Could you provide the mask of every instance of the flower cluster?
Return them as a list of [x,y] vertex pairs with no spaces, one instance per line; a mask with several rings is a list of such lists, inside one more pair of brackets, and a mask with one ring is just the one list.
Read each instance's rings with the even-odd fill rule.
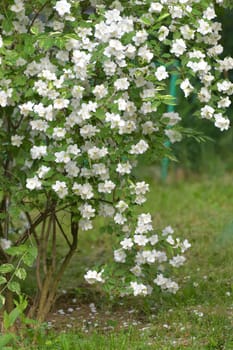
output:
[[[115,2],[110,5],[92,2],[96,10],[89,16],[92,7],[85,8],[85,3],[67,0],[47,2],[41,7],[41,0],[33,9],[31,4],[22,0],[14,1],[1,16],[0,57],[1,66],[0,83],[0,107],[7,112],[2,114],[3,141],[14,160],[11,164],[15,185],[25,190],[25,197],[37,200],[39,194],[48,198],[60,208],[65,202],[79,216],[79,225],[82,230],[92,229],[94,218],[99,215],[112,217],[116,230],[123,235],[119,248],[114,251],[114,260],[119,263],[134,262],[132,267],[127,264],[132,280],[126,287],[131,289],[134,295],[144,295],[152,293],[152,287],[141,281],[148,278],[147,269],[157,263],[158,274],[154,275],[153,282],[162,289],[174,293],[178,288],[177,284],[162,274],[165,262],[171,267],[179,267],[186,261],[182,254],[189,246],[188,242],[173,238],[168,228],[160,235],[154,233],[151,215],[143,213],[136,216],[133,210],[136,205],[143,205],[150,185],[131,176],[139,155],[164,149],[163,143],[168,137],[172,143],[182,140],[182,116],[177,113],[166,113],[166,106],[171,99],[167,94],[167,82],[175,70],[182,78],[179,84],[186,98],[194,94],[200,103],[200,118],[212,120],[216,127],[222,130],[228,129],[230,123],[225,110],[230,106],[233,84],[226,77],[226,71],[233,68],[233,58],[219,58],[223,50],[219,43],[221,26],[215,19],[216,15],[212,1],[176,0]],[[84,276],[89,283],[103,282],[102,274],[91,270]],[[173,256],[168,256],[164,245],[175,252]],[[6,27],[7,18],[14,18]],[[23,50],[19,43],[24,42]],[[9,124],[9,112],[12,120]]]
[[[178,238],[174,237],[174,230],[169,226],[165,228],[159,233],[155,233],[152,226],[152,219],[150,214],[140,214],[133,235],[129,232],[126,233],[126,237],[121,240],[120,243],[121,248],[114,250],[114,258],[115,262],[125,265],[125,275],[130,270],[130,275],[133,280],[123,293],[124,294],[143,295],[143,296],[151,294],[155,285],[161,288],[161,290],[175,293],[179,288],[178,284],[169,278],[163,276],[163,272],[173,268],[177,268],[183,265],[186,260],[185,256],[183,255],[191,246],[187,239],[182,241]],[[172,256],[168,256],[171,254],[172,250]],[[155,279],[155,274],[157,275]]]

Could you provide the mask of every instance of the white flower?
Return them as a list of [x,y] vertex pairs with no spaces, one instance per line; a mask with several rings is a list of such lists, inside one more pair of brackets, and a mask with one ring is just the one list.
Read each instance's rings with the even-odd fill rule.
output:
[[42,165],[38,170],[37,172],[38,176],[40,179],[44,177],[50,170],[52,168],[45,166]]
[[168,234],[173,234],[174,232],[173,228],[170,226],[165,227],[162,231],[162,235],[165,236],[170,235]]
[[22,114],[26,117],[29,113],[33,111],[34,103],[33,103],[29,101],[30,102],[27,102],[19,106],[20,112]]
[[32,177],[34,178],[28,178],[26,181],[26,188],[28,188],[30,190],[34,190],[34,189],[38,190],[42,188],[42,184],[38,177],[36,176]]
[[137,31],[135,36],[132,39],[135,43],[138,47],[141,43],[142,44],[146,41],[148,37],[148,33],[144,30],[139,30],[141,31]]
[[120,244],[124,250],[131,250],[131,248],[132,248],[134,244],[132,239],[130,238],[126,238],[120,242]]
[[90,205],[86,203],[80,206],[79,207],[80,212],[83,218],[88,219],[88,220],[94,217],[95,215],[95,209]]
[[159,240],[159,238],[157,234],[155,234],[150,237],[148,238],[150,239],[148,239],[151,245],[155,245]]
[[179,142],[182,140],[182,134],[179,132],[175,130],[167,129],[165,131],[165,135],[170,139],[168,140],[172,143]]
[[184,241],[180,243],[181,252],[183,253],[191,247],[191,245],[187,239],[184,240]]
[[143,124],[142,125],[142,131],[143,135],[149,135],[156,131],[158,131],[158,128],[154,127],[154,125],[152,121],[148,121]]
[[97,160],[104,157],[108,154],[108,151],[106,147],[99,148],[95,146],[91,148],[88,151],[88,156],[93,160]]
[[186,78],[180,85],[180,88],[183,90],[185,97],[188,97],[190,94],[194,89],[194,88],[191,84],[189,80],[189,79]]
[[[210,101],[211,97],[211,93],[208,88],[204,87],[202,87],[199,92],[198,95],[198,97],[201,103],[202,102],[208,103]],[[219,105],[218,107],[220,108]]]
[[107,76],[113,76],[115,73],[117,66],[113,61],[108,60],[103,63],[103,67],[104,71]]
[[123,90],[127,90],[130,84],[129,83],[127,78],[119,78],[121,79],[117,79],[114,83],[114,86],[117,91]]
[[189,40],[194,39],[195,35],[195,34],[194,30],[191,29],[189,25],[185,25],[181,27],[180,26],[180,30],[182,35],[185,40]]
[[70,101],[67,99],[62,98],[58,98],[54,100],[54,109],[56,109],[60,110],[68,107]]
[[158,2],[152,2],[149,9],[149,12],[154,13],[152,12],[160,13],[162,11],[163,7],[163,5]]
[[81,129],[80,127],[80,134],[84,139],[89,138],[90,138],[96,135],[96,133],[100,132],[100,131],[97,127],[90,124],[88,124],[84,125]]
[[125,134],[130,134],[135,130],[136,130],[137,126],[136,128],[136,123],[133,121],[131,120],[125,121],[123,119],[119,125],[119,133],[120,135]]
[[129,270],[136,276],[139,277],[142,275],[142,270],[140,266],[139,265],[135,265],[134,267]]
[[103,270],[100,272],[98,272],[94,270],[89,270],[84,276],[85,280],[90,284],[93,284],[97,282],[103,283],[105,282],[103,278],[102,277]]
[[222,131],[227,130],[228,130],[230,126],[230,120],[228,118],[224,118],[222,114],[220,113],[214,115],[215,120],[215,124],[214,125]]
[[92,229],[93,227],[92,221],[87,219],[82,218],[82,219],[79,220],[79,226],[82,230],[86,231]]
[[126,259],[126,254],[123,249],[117,249],[119,250],[115,250],[114,253],[114,260],[117,262],[121,263],[125,263]]
[[30,151],[32,159],[40,159],[44,156],[47,155],[47,146],[33,146]]
[[144,246],[148,243],[148,239],[147,238],[145,235],[134,235],[134,242],[140,246]]
[[1,238],[0,241],[0,245],[3,250],[5,250],[11,247],[12,243],[12,241],[4,238]]
[[218,101],[218,108],[226,108],[230,106],[231,105],[231,101],[228,96],[224,98],[223,98]]
[[105,182],[101,183],[99,183],[98,188],[98,192],[103,193],[111,193],[114,189],[116,186],[113,182],[109,180],[105,180]]
[[222,60],[218,60],[219,66],[219,68],[218,68],[221,72],[225,70],[226,71],[233,69],[233,58],[231,57],[226,57]]
[[131,173],[132,167],[130,163],[128,162],[124,163],[118,163],[116,170],[118,173],[122,175],[129,174]]
[[167,37],[169,34],[169,29],[165,26],[161,26],[158,32],[158,37],[159,41],[164,41]]
[[172,236],[170,234],[166,239],[166,240],[170,245],[174,245],[175,243],[175,242]]
[[104,165],[106,164],[100,163],[96,164],[93,164],[93,173],[95,176],[99,176],[101,180],[105,180],[109,179],[109,169]]
[[33,131],[34,130],[44,132],[48,129],[49,125],[48,125],[47,121],[40,119],[36,119],[38,120],[32,120],[30,121],[30,125]]
[[178,284],[170,279],[165,277],[161,274],[159,274],[156,278],[155,280],[154,278],[154,283],[161,287],[162,290],[167,290],[167,291],[172,293],[175,294],[179,288]]
[[0,48],[4,47],[3,46],[3,40],[1,34],[0,36]]
[[85,200],[93,198],[94,195],[92,186],[88,183],[82,185],[80,184],[74,183],[72,188],[75,194],[80,195],[81,198]]
[[165,112],[167,113],[163,113],[162,118],[163,119],[168,119],[167,125],[169,126],[173,126],[177,124],[180,120],[181,122],[181,116],[180,118],[179,113],[175,112]]
[[59,198],[61,198],[61,199],[65,197],[68,193],[68,191],[66,183],[63,181],[56,181],[56,183],[52,185],[52,189],[55,191]]
[[80,170],[78,166],[77,166],[75,161],[70,161],[66,163],[65,164],[65,170],[67,173],[68,177],[77,177],[80,172]]
[[127,218],[123,215],[120,213],[116,213],[114,217],[114,222],[117,224],[122,225],[126,223],[127,222]]
[[75,144],[70,144],[67,149],[67,152],[76,156],[79,156],[81,152],[77,145]]
[[161,81],[169,77],[169,75],[167,71],[166,72],[166,67],[162,66],[158,67],[155,73],[156,78],[160,81]]
[[8,96],[7,92],[3,91],[5,90],[0,90],[0,106],[2,107],[6,107],[8,103]]
[[61,140],[65,138],[66,132],[67,131],[63,128],[59,127],[55,127],[53,130],[53,134],[52,135],[53,139],[57,140]]
[[203,118],[210,119],[212,118],[214,113],[214,109],[211,106],[207,105],[205,107],[201,108],[201,117]]
[[174,55],[178,57],[180,56],[186,51],[187,47],[185,41],[182,39],[177,39],[173,41],[172,46],[170,52],[176,54]]
[[173,267],[179,267],[183,265],[186,260],[186,258],[184,256],[178,255],[176,256],[174,256],[171,260],[170,258],[169,262]]
[[124,124],[124,122],[121,118],[119,114],[116,114],[107,112],[106,115],[105,120],[106,122],[110,122],[111,126],[110,125],[111,129],[115,129],[113,128],[119,127],[119,125],[123,122]]
[[154,55],[153,54],[147,47],[146,45],[144,46],[139,48],[138,52],[138,56],[145,60],[145,61],[149,63],[152,59]]
[[131,146],[131,148],[129,152],[131,154],[142,154],[146,152],[148,150],[149,146],[147,142],[143,140],[141,140],[135,145]]
[[70,12],[71,4],[70,4],[65,0],[59,0],[61,1],[57,1],[55,6],[54,7],[55,9],[62,18],[65,14],[70,14]]
[[211,20],[215,18],[216,16],[215,10],[213,6],[210,6],[204,11],[203,16],[203,17],[209,20]]
[[102,85],[96,85],[93,91],[93,92],[97,99],[101,99],[105,97],[108,93],[108,91],[106,87],[105,88],[104,84],[100,84]]
[[70,161],[70,157],[69,153],[64,151],[59,151],[61,152],[56,152],[54,153],[55,157],[55,162],[58,163],[69,163]]
[[15,0],[14,6],[13,4],[10,8],[11,10],[12,11],[16,13],[19,13],[23,11],[24,9],[24,5],[23,1],[19,0]]
[[117,203],[116,207],[119,211],[121,213],[125,211],[129,206],[128,205],[125,201],[121,200]]
[[145,296],[149,293],[148,292],[147,286],[141,283],[134,282],[130,282],[130,286],[133,290],[133,295],[136,296],[140,295]]
[[143,234],[149,232],[147,231],[152,231],[153,227],[152,226],[152,219],[150,214],[145,214],[143,213],[138,216],[137,226],[135,232],[137,234]]
[[212,32],[212,29],[209,23],[206,21],[202,19],[201,18],[198,22],[199,26],[198,25],[197,32],[198,32],[203,35],[205,35]]
[[233,83],[229,82],[231,81],[225,80],[221,82],[218,82],[217,84],[217,88],[219,92],[221,92],[231,95],[233,90]]
[[20,147],[24,138],[24,136],[14,135],[12,136],[11,137],[11,143],[13,146]]

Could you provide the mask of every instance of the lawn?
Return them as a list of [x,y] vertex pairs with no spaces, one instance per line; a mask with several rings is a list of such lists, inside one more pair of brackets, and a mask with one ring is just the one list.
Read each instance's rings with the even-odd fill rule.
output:
[[49,329],[45,326],[39,330],[35,339],[35,333],[29,330],[25,336],[25,341],[20,343],[21,349],[104,350],[139,350],[156,349],[160,350],[185,349],[201,350],[208,349],[233,349],[233,192],[232,175],[221,177],[201,177],[182,180],[170,178],[166,186],[153,178],[153,171],[148,176],[151,186],[151,191],[145,208],[153,214],[155,226],[162,227],[172,225],[180,236],[190,240],[192,247],[187,255],[187,263],[179,270],[177,275],[181,288],[176,296],[160,295],[153,299],[147,301],[142,299],[112,300],[108,298],[96,287],[87,287],[83,280],[82,276],[88,264],[90,267],[97,258],[104,261],[110,254],[111,237],[106,233],[95,231],[81,234],[79,250],[63,280],[61,288],[61,296],[58,300],[55,308],[49,317]]

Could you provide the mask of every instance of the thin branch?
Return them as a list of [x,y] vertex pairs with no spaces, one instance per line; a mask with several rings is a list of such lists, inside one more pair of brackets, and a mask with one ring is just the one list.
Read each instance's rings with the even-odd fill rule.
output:
[[55,272],[56,264],[56,216],[54,212],[53,212],[52,216],[53,224],[52,241],[52,268]]
[[42,260],[44,272],[45,276],[47,274],[48,268],[47,253],[49,237],[51,229],[53,219],[51,214],[48,221],[48,223],[47,228],[45,236],[43,234],[42,245]]
[[17,246],[26,242],[27,239],[33,234],[33,230],[45,219],[49,216],[50,212],[51,211],[46,211],[37,216],[37,217],[30,228],[25,230],[25,231],[21,236],[15,243],[14,245]]
[[63,228],[58,219],[56,215],[55,214],[55,219],[59,228],[67,243],[70,248],[71,248],[71,243],[68,238],[65,232],[64,232]]
[[50,2],[51,1],[46,1],[39,9],[35,14],[28,28],[27,33],[29,33],[35,21],[43,10]]
[[78,223],[73,221],[73,216],[71,213],[71,233],[73,238],[71,246],[57,273],[54,282],[54,288],[56,289],[63,275],[63,274],[67,267],[69,263],[77,248],[78,244],[78,235],[79,227]]
[[39,249],[38,248],[38,252],[36,260],[36,275],[37,285],[40,291],[42,290],[42,283],[40,269],[41,253]]
[[32,220],[30,215],[26,210],[25,214],[29,223],[33,236],[36,242],[37,246],[39,246],[39,240],[34,226],[32,222]]

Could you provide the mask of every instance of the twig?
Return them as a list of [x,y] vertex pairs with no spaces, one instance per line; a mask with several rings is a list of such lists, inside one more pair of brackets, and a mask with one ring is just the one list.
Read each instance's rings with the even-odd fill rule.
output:
[[29,33],[31,29],[31,28],[33,25],[35,21],[43,10],[50,2],[51,1],[46,1],[41,7],[35,14],[28,28],[27,33]]
[[55,219],[59,228],[67,243],[70,248],[71,248],[71,243],[68,238],[63,229],[62,226],[59,221],[56,215],[55,214]]

